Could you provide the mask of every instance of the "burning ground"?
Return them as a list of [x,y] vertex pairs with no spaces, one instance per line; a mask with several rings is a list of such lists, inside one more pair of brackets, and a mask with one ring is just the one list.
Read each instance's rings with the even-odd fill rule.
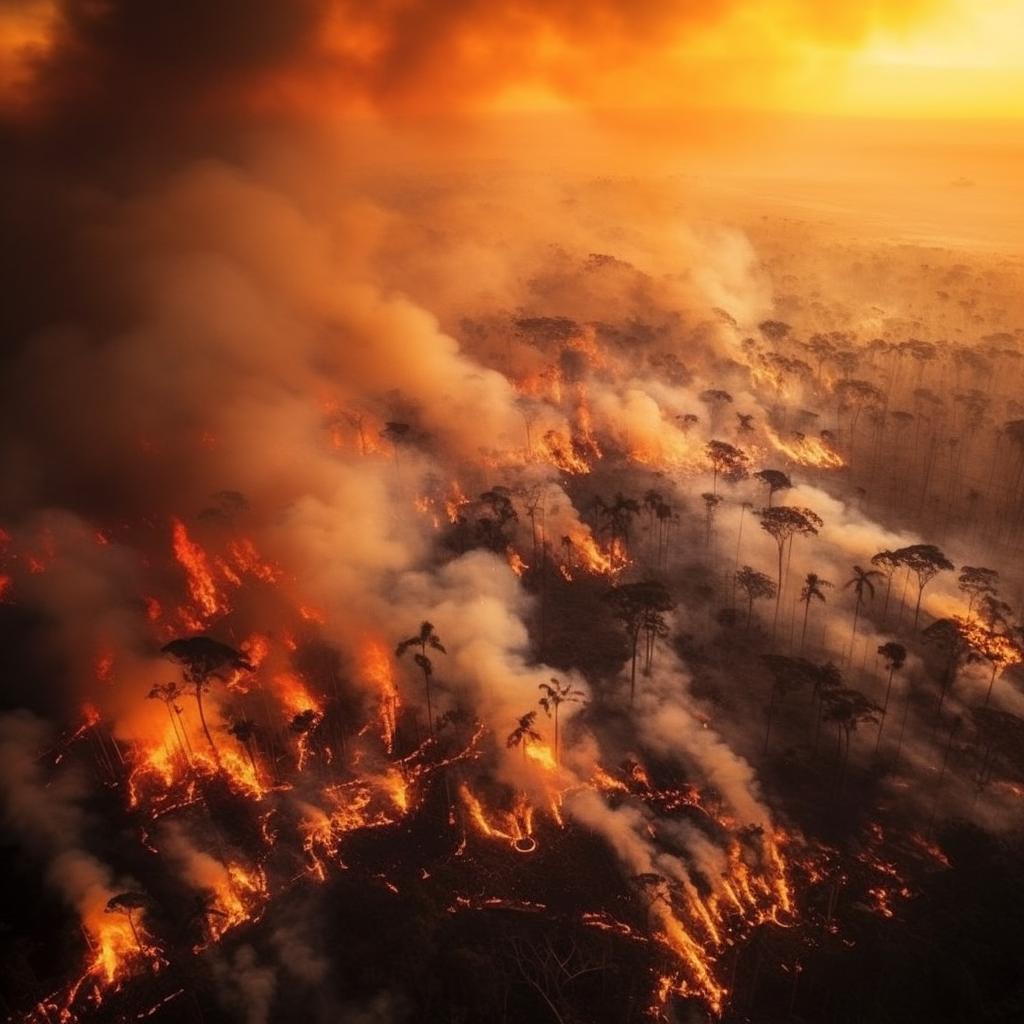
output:
[[[3,914],[1,996],[12,1021],[517,1021],[1014,1019],[1020,973],[1004,940],[1024,905],[1014,873],[1022,795],[1021,590],[1021,254],[987,236],[962,237],[963,214],[920,231],[881,225],[854,236],[747,179],[686,180],[642,132],[629,153],[577,119],[274,124],[257,83],[287,81],[309,25],[267,18],[261,45],[223,67],[199,52],[184,97],[152,78],[80,10],[39,65],[37,106],[11,113],[4,129],[19,145],[5,182],[17,202],[6,218],[23,254],[5,323],[0,585],[5,677],[0,743],[5,870],[17,893]],[[930,188],[992,218],[1005,198],[1007,157],[973,193],[931,154],[918,165]],[[112,91],[143,80],[161,99],[167,138],[145,131],[129,101],[107,110]],[[398,74],[361,87],[384,108],[406,111],[407,86]]]

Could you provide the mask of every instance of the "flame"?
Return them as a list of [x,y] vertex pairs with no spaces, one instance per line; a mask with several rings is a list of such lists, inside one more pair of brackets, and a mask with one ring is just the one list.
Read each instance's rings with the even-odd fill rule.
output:
[[796,436],[790,441],[784,441],[771,427],[765,427],[765,432],[775,449],[786,456],[795,463],[802,466],[810,466],[822,469],[837,469],[845,465],[845,460],[821,439],[807,436]]
[[517,794],[513,807],[510,811],[487,812],[481,801],[470,789],[467,783],[461,782],[459,789],[460,796],[467,811],[469,819],[481,835],[490,838],[501,839],[510,843],[517,852],[532,852],[536,847],[536,841],[533,836],[534,823],[533,823],[534,811],[523,793]]
[[209,620],[227,610],[214,578],[210,562],[203,548],[190,539],[186,527],[180,520],[174,519],[172,523],[172,539],[174,555],[180,566],[185,570],[188,592],[192,600],[198,607],[203,618]]
[[518,554],[510,546],[506,553],[507,561],[510,567],[517,577],[522,577],[529,567]]
[[395,683],[392,670],[392,661],[382,644],[371,641],[365,645],[363,652],[363,670],[368,680],[376,687],[380,694],[379,709],[382,742],[387,753],[392,754],[400,705],[398,689]]
[[263,663],[270,651],[270,641],[268,637],[259,633],[254,633],[239,645],[254,668],[258,668]]
[[[229,542],[228,547],[228,556],[232,567],[239,572],[246,574],[259,581],[270,584],[276,583],[282,575],[282,571],[261,557],[251,539],[242,539]],[[241,580],[237,578],[234,582],[240,584]]]
[[549,462],[564,473],[574,475],[590,474],[591,467],[578,453],[573,439],[563,430],[550,429],[534,445],[533,455],[541,460]]
[[[579,565],[590,574],[611,576],[618,573],[625,564],[624,560],[616,566],[614,552],[604,552],[593,537],[587,526],[577,523],[571,526],[567,534],[571,544],[571,558],[574,566]],[[571,580],[571,571],[567,566],[564,574]],[[617,551],[621,556],[621,548],[616,544]]]
[[556,771],[558,767],[553,751],[550,747],[543,743],[533,742],[526,745],[526,754],[527,758],[536,762],[549,771]]
[[323,707],[322,702],[312,696],[305,684],[298,676],[292,673],[285,672],[275,675],[272,680],[273,686],[279,699],[290,717],[294,717],[306,711],[313,711],[319,715],[323,715]]
[[466,505],[470,504],[470,499],[466,497],[457,481],[453,481],[451,485],[449,497],[445,500],[445,509],[450,524],[454,525],[458,523],[462,515],[461,511]]

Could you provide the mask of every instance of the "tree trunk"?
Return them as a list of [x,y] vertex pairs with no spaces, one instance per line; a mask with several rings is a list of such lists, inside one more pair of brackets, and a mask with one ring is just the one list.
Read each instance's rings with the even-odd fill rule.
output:
[[216,764],[220,764],[219,754],[210,732],[205,718],[202,701],[202,683],[198,682],[195,685],[195,695],[202,728],[212,750]]

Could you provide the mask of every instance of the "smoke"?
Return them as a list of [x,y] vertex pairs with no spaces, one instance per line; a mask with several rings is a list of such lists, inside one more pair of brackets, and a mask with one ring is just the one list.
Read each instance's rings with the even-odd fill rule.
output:
[[75,770],[65,770],[48,777],[39,760],[39,750],[53,738],[46,724],[26,713],[0,716],[0,791],[5,829],[18,845],[31,853],[43,870],[45,880],[80,917],[83,925],[98,948],[104,949],[115,940],[102,936],[108,902],[117,892],[113,871],[89,852],[86,835],[87,821],[82,808],[90,788]]

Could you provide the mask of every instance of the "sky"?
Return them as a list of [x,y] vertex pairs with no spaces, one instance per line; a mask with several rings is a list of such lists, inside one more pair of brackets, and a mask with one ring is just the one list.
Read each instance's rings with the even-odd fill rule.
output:
[[824,115],[986,118],[1024,116],[1024,0],[673,0],[602,0],[586,4],[564,0],[380,0],[371,4],[342,0],[237,0],[99,4],[76,0],[0,0],[0,95],[6,116],[35,121],[44,117],[112,107],[180,110],[186,101],[204,109],[328,117],[371,112],[530,111],[556,109],[719,109]]

